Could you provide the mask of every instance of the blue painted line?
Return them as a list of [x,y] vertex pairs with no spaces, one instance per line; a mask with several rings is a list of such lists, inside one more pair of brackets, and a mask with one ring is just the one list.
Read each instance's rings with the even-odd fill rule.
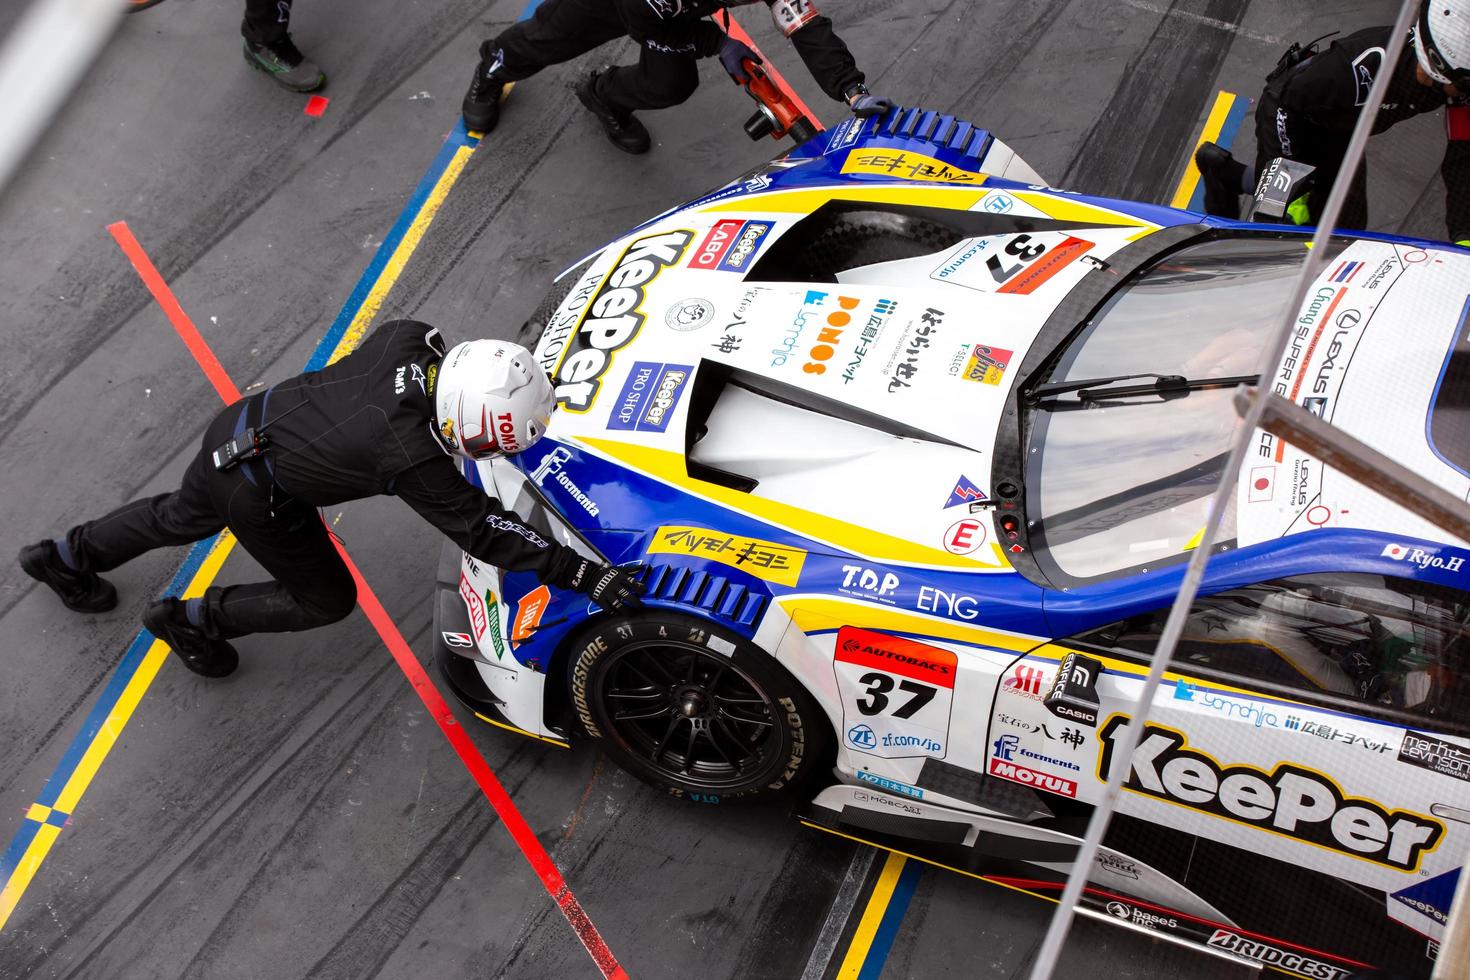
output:
[[[1227,150],[1231,149],[1239,130],[1251,107],[1251,100],[1244,97],[1238,97],[1227,114],[1216,143]],[[1204,203],[1203,181],[1198,181],[1188,205],[1188,210],[1203,211]],[[1251,161],[1246,161],[1248,167],[1254,166]]]
[[[143,629],[135,638],[77,734],[48,778],[36,801],[45,806],[53,806],[138,668],[153,640],[152,634]],[[0,857],[0,882],[8,880],[42,824],[34,821],[23,821],[21,828]],[[165,595],[178,594],[196,573],[218,536],[194,545],[165,591]]]
[[306,364],[305,371],[315,371],[324,367],[413,223],[422,207],[460,147],[477,145],[479,140],[468,135],[460,119],[410,197],[400,215],[355,286],[339,313]]
[[[459,148],[479,145],[479,139],[470,136],[459,118],[380,247],[328,331],[315,348],[305,370],[316,370],[324,366],[424,203]],[[82,726],[48,778],[36,802],[53,805],[140,666],[154,638],[147,630],[139,631]],[[0,885],[9,880],[43,823],[26,819],[0,856]],[[189,583],[218,539],[218,535],[192,545],[183,563],[162,594],[178,595]],[[527,19],[540,4],[541,0],[530,0],[518,19]],[[62,825],[70,815],[61,816]]]
[[901,872],[881,921],[858,976],[858,980],[878,980],[926,864],[910,858]]
[[43,824],[34,820],[26,819],[21,822],[19,830],[13,838],[0,860],[0,873],[7,882],[20,860],[34,839]]

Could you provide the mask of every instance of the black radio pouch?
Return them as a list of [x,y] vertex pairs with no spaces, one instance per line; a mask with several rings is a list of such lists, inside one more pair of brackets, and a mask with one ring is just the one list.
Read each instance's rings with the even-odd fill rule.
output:
[[243,460],[248,460],[260,457],[268,446],[268,441],[266,435],[254,428],[248,428],[212,451],[212,463],[218,471],[225,472],[237,465]]
[[1318,38],[1304,45],[1294,42],[1281,56],[1272,72],[1265,77],[1268,85],[1290,72],[1303,62],[1319,53],[1319,43],[1339,33],[1335,31]]

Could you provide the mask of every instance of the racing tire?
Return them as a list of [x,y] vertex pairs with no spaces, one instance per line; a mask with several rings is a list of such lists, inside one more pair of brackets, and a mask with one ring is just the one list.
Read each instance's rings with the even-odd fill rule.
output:
[[574,643],[567,675],[571,703],[583,728],[621,768],[674,796],[694,802],[715,803],[775,796],[799,784],[818,768],[829,736],[829,722],[803,687],[769,655],[744,638],[708,621],[663,610],[598,621]]

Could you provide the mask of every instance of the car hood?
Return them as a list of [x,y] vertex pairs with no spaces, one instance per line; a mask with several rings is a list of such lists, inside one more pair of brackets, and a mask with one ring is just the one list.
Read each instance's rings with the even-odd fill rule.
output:
[[[875,194],[839,185],[749,195],[670,215],[594,256],[550,320],[535,354],[556,380],[558,406],[549,435],[699,493],[706,489],[690,472],[728,474],[727,486],[750,486],[735,502],[758,513],[767,502],[783,508],[781,524],[809,529],[827,518],[833,547],[925,566],[1008,569],[1002,548],[986,540],[988,520],[968,519],[969,506],[989,499],[990,451],[1019,366],[1050,314],[1080,279],[1105,266],[1106,256],[1159,227],[1146,219],[1037,191],[937,188],[897,193],[923,208],[1006,209],[995,234],[970,235],[929,254],[870,262],[838,273],[836,282],[782,280],[757,264],[819,207]],[[879,547],[881,540],[917,542],[906,548]]]

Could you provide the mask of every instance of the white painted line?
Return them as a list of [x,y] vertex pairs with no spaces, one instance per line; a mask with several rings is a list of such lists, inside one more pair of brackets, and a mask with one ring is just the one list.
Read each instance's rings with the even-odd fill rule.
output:
[[1227,21],[1188,11],[1167,8],[1142,0],[1119,0],[1123,5],[1162,16],[1171,16],[1181,18],[1265,44],[1274,45],[1282,45],[1286,43],[1284,38],[1262,34],[1242,29]]
[[864,844],[855,853],[826,918],[800,980],[822,980],[835,954],[836,947],[850,917],[877,850]]

